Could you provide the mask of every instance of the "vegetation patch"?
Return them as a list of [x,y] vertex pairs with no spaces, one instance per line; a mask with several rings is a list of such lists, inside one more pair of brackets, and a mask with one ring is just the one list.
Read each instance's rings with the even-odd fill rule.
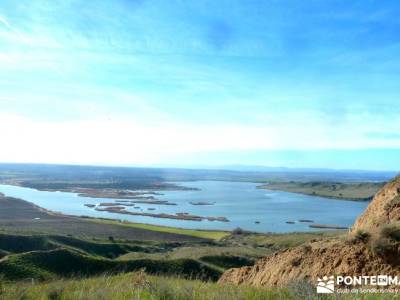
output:
[[381,232],[382,237],[387,238],[391,240],[396,242],[400,242],[400,226],[397,224],[390,224],[382,227]]
[[371,242],[371,249],[373,253],[379,256],[386,261],[394,265],[400,264],[400,228],[398,224],[390,224],[382,226],[382,227],[378,236],[374,238]]
[[109,242],[110,243],[89,241],[68,236],[63,236],[31,235],[33,236],[23,235],[0,234],[0,250],[4,253],[21,253],[30,251],[49,250],[53,250],[62,247],[71,249],[82,253],[109,258],[115,258],[121,255],[131,252],[152,252],[161,251],[164,249],[154,246],[147,245],[143,246],[123,243]]
[[357,232],[351,237],[350,238],[350,243],[357,243],[359,242],[366,243],[370,240],[371,236],[368,232],[365,231],[360,229],[361,230],[357,230]]
[[374,239],[371,243],[371,248],[373,252],[374,253],[379,256],[384,257],[382,258],[386,257],[393,252],[394,248],[394,245],[389,239],[385,238],[380,238],[378,239]]
[[190,259],[185,259],[165,261],[158,261],[145,259],[141,260],[123,261],[116,261],[88,256],[66,249],[58,249],[49,251],[37,251],[20,254],[9,255],[7,259],[0,262],[0,275],[7,280],[19,280],[33,278],[40,280],[48,280],[63,277],[84,277],[108,273],[128,272],[144,268],[149,273],[153,274],[174,275],[186,278],[193,278],[216,281],[220,276],[222,272]]
[[276,233],[264,234],[252,233],[248,233],[237,235],[231,235],[223,239],[222,241],[233,245],[244,246],[242,245],[248,246],[259,249],[268,249],[274,251],[286,249],[301,245],[309,241],[321,238],[325,238],[341,236],[346,231],[339,230],[334,231],[326,232],[315,232],[293,233],[288,233],[280,234]]
[[219,240],[225,237],[230,235],[230,232],[226,231],[201,230],[185,229],[165,226],[161,226],[148,224],[136,223],[125,222],[121,222],[114,220],[96,219],[87,219],[93,222],[105,224],[115,224],[128,227],[144,229],[158,232],[171,233],[190,236],[206,239],[213,240]]
[[222,268],[225,269],[241,267],[254,265],[255,261],[251,259],[244,257],[235,256],[221,255],[215,255],[211,256],[204,256],[200,258],[200,261],[206,262]]
[[39,250],[48,250],[55,249],[57,246],[50,242],[45,236],[35,235],[16,235],[0,234],[0,249],[9,252],[16,253],[20,253],[28,251]]
[[400,195],[399,195],[395,197],[390,201],[390,202],[386,204],[385,209],[389,212],[398,207],[400,207]]
[[103,276],[95,278],[79,280],[60,280],[48,283],[42,283],[34,284],[21,282],[14,284],[6,284],[3,294],[6,299],[24,299],[28,300],[47,299],[82,300],[113,299],[154,300],[170,300],[168,299],[184,300],[188,299],[195,300],[235,300],[239,299],[248,300],[296,299],[289,290],[284,288],[270,289],[220,284],[195,280],[188,280],[180,278],[153,276],[147,275],[141,271],[138,271],[133,273],[123,274],[115,276]]
[[[91,242],[76,238],[63,236],[51,236],[51,239],[61,244],[81,250],[85,251],[87,254],[96,255],[108,258],[115,258],[121,255],[131,252],[148,252],[160,250],[155,247],[146,246],[146,247],[136,245],[132,245],[119,243],[97,243]],[[113,239],[110,240],[113,241]]]
[[[276,299],[287,300],[309,299],[314,300],[334,300],[339,298],[336,294],[326,295],[316,294],[315,285],[308,281],[290,282],[287,287],[273,288],[265,288],[207,282],[178,278],[147,275],[141,271],[113,276],[103,276],[87,279],[78,280],[74,279],[68,280],[61,280],[45,283],[20,282],[4,285],[1,297],[5,299],[24,299],[28,300],[47,299],[80,300],[117,299],[148,300],[205,300],[239,300],[272,300]],[[369,294],[364,298],[370,300],[393,299],[393,295],[385,294]],[[340,295],[341,300],[357,299],[354,295],[345,295]]]

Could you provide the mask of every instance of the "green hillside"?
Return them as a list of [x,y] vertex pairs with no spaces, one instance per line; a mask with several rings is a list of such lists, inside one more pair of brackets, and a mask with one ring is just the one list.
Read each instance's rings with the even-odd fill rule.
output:
[[141,259],[129,261],[115,261],[107,259],[96,258],[78,253],[67,249],[57,249],[48,251],[34,251],[21,254],[16,254],[8,256],[0,262],[0,274],[4,280],[17,280],[33,278],[39,280],[48,280],[63,277],[84,277],[108,273],[116,273],[133,271],[145,268],[147,272],[151,274],[176,275],[185,278],[198,278],[215,281],[221,275],[219,271],[194,260],[188,259],[157,261],[145,259]]
[[[275,251],[289,248],[309,240],[326,236],[340,236],[342,232],[320,233],[260,234],[242,231],[235,231],[229,236],[217,241],[188,241],[184,242],[142,241],[109,238],[105,239],[90,237],[85,238],[73,236],[40,234],[21,234],[3,231],[0,235],[0,299],[215,299],[302,299],[297,297],[299,292],[303,292],[304,288],[296,288],[266,290],[247,287],[236,287],[212,283],[218,280],[222,273],[228,268],[252,265],[257,259]],[[313,286],[305,285],[312,292]]]

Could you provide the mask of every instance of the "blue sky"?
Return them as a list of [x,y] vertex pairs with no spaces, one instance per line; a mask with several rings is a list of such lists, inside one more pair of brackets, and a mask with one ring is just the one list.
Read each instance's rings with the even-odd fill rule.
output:
[[400,3],[396,1],[317,1],[161,1],[131,0],[99,1],[68,0],[56,1],[14,1],[2,0],[0,6],[0,123],[4,148],[0,149],[0,161],[141,165],[206,165],[239,164],[298,167],[319,167],[398,170],[400,165],[400,43]]

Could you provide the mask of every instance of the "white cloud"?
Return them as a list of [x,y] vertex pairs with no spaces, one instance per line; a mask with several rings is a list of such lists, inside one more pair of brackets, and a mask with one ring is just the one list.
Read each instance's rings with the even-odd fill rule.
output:
[[111,164],[148,164],[178,162],[180,156],[221,151],[274,150],[285,149],[348,149],[390,147],[400,147],[400,139],[388,139],[368,138],[363,132],[368,129],[355,127],[350,131],[347,126],[338,126],[334,129],[318,125],[312,120],[306,120],[301,124],[257,126],[231,125],[227,124],[200,126],[180,123],[166,122],[152,125],[130,119],[121,120],[95,119],[80,121],[55,122],[47,121],[34,121],[20,116],[0,114],[0,132],[1,136],[0,161],[7,162],[39,162],[62,163]]

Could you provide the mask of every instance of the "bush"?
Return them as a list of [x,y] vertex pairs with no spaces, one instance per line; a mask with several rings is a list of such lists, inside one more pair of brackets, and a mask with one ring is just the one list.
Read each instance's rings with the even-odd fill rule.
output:
[[236,235],[240,235],[244,233],[244,230],[242,228],[239,227],[235,228],[232,232],[232,234]]
[[58,300],[62,299],[62,295],[64,290],[63,286],[56,286],[58,285],[51,287],[48,292],[47,296],[49,300]]
[[356,232],[354,237],[355,241],[360,242],[367,243],[370,238],[370,234],[367,232],[360,229],[358,230],[356,231],[358,232]]
[[290,293],[294,300],[295,299],[314,299],[315,289],[315,287],[311,282],[304,279],[305,280],[293,281],[288,283],[288,288]]
[[389,239],[397,242],[400,241],[400,227],[397,225],[386,225],[381,229],[381,233],[382,237],[387,238]]
[[389,255],[388,254],[392,253],[394,249],[393,245],[388,239],[384,238],[380,238],[373,241],[371,245],[371,248],[374,254],[375,254],[382,257],[386,257]]
[[302,258],[300,257],[296,257],[292,259],[291,260],[290,262],[293,267],[296,267],[300,265]]
[[303,253],[306,254],[311,252],[312,251],[312,247],[309,245],[303,245],[302,248]]
[[399,195],[395,197],[388,203],[387,203],[385,207],[386,211],[390,211],[399,206],[400,206],[400,195]]

